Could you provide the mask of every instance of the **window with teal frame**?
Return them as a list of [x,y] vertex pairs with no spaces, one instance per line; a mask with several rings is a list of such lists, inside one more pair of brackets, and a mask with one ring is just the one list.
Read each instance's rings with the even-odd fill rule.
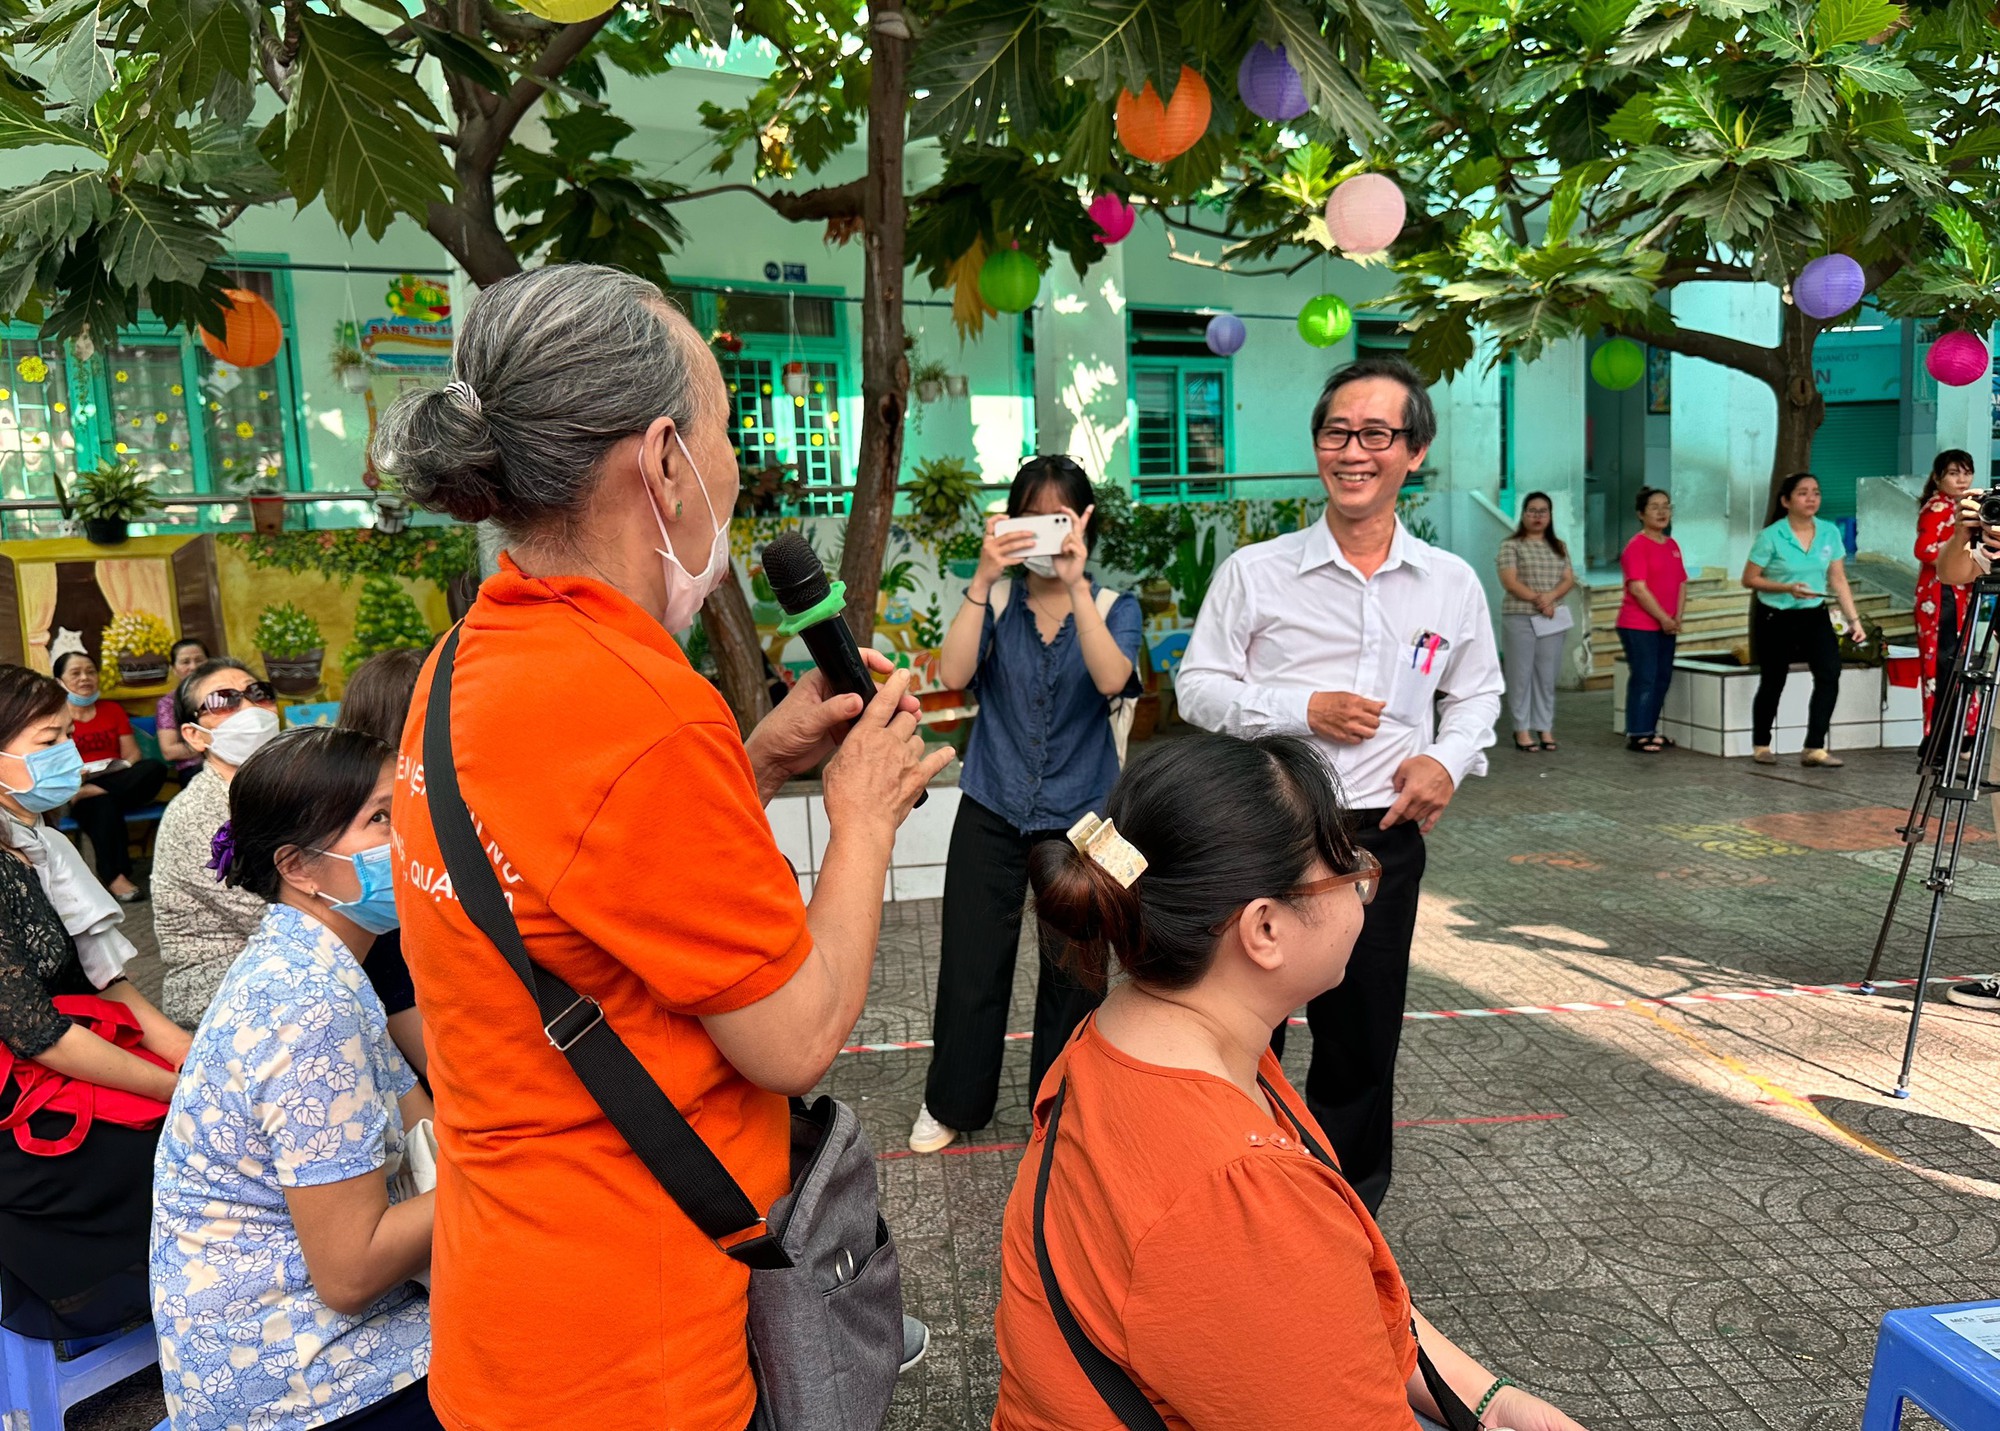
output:
[[[246,269],[230,276],[231,285],[259,293],[274,304],[285,335],[275,359],[256,369],[236,369],[213,358],[197,336],[143,318],[100,347],[88,363],[78,362],[68,345],[40,341],[29,326],[15,324],[0,330],[7,368],[0,378],[0,484],[8,497],[53,497],[55,473],[67,484],[79,470],[94,470],[101,461],[134,461],[162,498],[201,494],[230,495],[258,484],[298,490],[308,485],[299,415],[299,381],[287,274]],[[183,509],[165,514],[165,525],[213,522],[213,509]],[[54,513],[25,525],[53,530]],[[10,532],[25,524],[10,517]]]
[[1183,477],[1172,492],[1152,488],[1147,495],[1166,501],[1226,496],[1224,476],[1231,468],[1231,409],[1230,364],[1222,359],[1131,358],[1130,379],[1134,410],[1134,472],[1141,477]]

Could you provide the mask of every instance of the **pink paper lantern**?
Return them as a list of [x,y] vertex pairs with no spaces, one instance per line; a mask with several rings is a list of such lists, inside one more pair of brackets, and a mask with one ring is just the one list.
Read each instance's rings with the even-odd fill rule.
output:
[[1957,387],[1969,386],[1981,381],[1989,372],[1990,358],[1986,345],[1979,336],[1971,332],[1961,330],[1942,333],[1927,352],[1925,366],[1930,375],[1941,384]]
[[1346,254],[1367,255],[1385,251],[1401,232],[1407,217],[1406,203],[1398,186],[1387,175],[1363,172],[1344,181],[1331,194],[1325,208],[1325,222],[1334,244]]
[[1248,108],[1262,119],[1278,122],[1288,121],[1307,113],[1309,105],[1299,73],[1291,63],[1284,45],[1271,46],[1260,41],[1252,45],[1240,65],[1238,76],[1239,93]]
[[1087,207],[1087,215],[1097,227],[1100,240],[1107,245],[1114,244],[1127,237],[1136,224],[1136,209],[1118,195],[1108,192],[1097,195]]
[[1859,263],[1847,254],[1834,253],[1812,260],[1802,268],[1792,285],[1793,301],[1802,313],[1821,321],[1838,317],[1852,310],[1862,300],[1866,285],[1864,273]]

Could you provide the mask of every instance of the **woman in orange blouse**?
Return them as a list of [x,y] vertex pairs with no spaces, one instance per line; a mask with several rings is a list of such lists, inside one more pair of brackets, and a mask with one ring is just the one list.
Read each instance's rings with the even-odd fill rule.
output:
[[1941,585],[1937,569],[1938,554],[1953,535],[1955,507],[1971,488],[1975,476],[1972,455],[1958,448],[1939,451],[1920,499],[1917,537],[1914,552],[1920,571],[1915,593],[1915,611],[1925,732],[1929,732],[1941,661],[1948,665],[1956,649],[1958,632],[1962,629],[1968,588]]
[[[1174,742],[1136,764],[1110,795],[1111,834],[1037,847],[1032,869],[1040,915],[1068,935],[1081,978],[1102,982],[1109,948],[1128,975],[1069,1044],[1038,1092],[1035,1130],[1005,1214],[997,1337],[1002,1369],[996,1431],[1094,1431],[1117,1422],[1051,1313],[1050,1278],[1087,1340],[1136,1386],[1169,1428],[1256,1427],[1261,1431],[1403,1431],[1443,1414],[1419,1367],[1419,1341],[1440,1378],[1484,1426],[1529,1431],[1582,1431],[1568,1416],[1476,1363],[1415,1312],[1397,1266],[1369,1213],[1332,1164],[1324,1136],[1269,1050],[1270,1030],[1309,998],[1340,982],[1380,869],[1351,840],[1324,761],[1303,739],[1205,735]],[[1134,850],[1145,868],[1128,887],[1118,869]],[[1038,1262],[1038,1219],[1049,1266]]]

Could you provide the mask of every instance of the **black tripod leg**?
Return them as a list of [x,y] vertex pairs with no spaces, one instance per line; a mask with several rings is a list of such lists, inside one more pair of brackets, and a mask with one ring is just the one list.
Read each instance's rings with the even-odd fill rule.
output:
[[1943,906],[1952,884],[1951,872],[1956,870],[1963,838],[1965,815],[1970,802],[1956,802],[1956,808],[1946,820],[1951,829],[1950,852],[1948,859],[1942,855],[1945,831],[1941,824],[1938,841],[1939,857],[1934,863],[1932,880],[1933,900],[1917,977],[1903,1058],[1893,1096],[1907,1099],[1925,1000],[1934,960]]
[[1912,803],[1910,819],[1899,832],[1903,839],[1904,849],[1896,880],[1868,966],[1860,982],[1859,993],[1872,995],[1875,991],[1875,982],[1916,850],[1922,843],[1929,823],[1936,785],[1927,767],[1921,776],[1918,792]]

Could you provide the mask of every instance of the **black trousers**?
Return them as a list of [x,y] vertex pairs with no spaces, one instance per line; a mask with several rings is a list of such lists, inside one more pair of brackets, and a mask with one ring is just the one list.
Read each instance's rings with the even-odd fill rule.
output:
[[429,1403],[427,1378],[420,1378],[409,1385],[352,1413],[323,1424],[322,1431],[443,1431],[442,1424]]
[[[1342,983],[1311,1001],[1306,1008],[1314,1045],[1304,1090],[1308,1107],[1331,1141],[1344,1176],[1372,1213],[1378,1211],[1391,1179],[1394,1107],[1393,1082],[1405,1007],[1411,949],[1426,858],[1425,839],[1412,822],[1380,829],[1384,809],[1354,811],[1357,842],[1376,856],[1383,869],[1382,887],[1368,908]],[[1273,1037],[1273,1049],[1283,1052],[1283,1025]]]
[[1792,609],[1765,608],[1758,624],[1757,657],[1761,673],[1752,708],[1754,745],[1771,745],[1774,722],[1792,663],[1808,663],[1814,684],[1809,705],[1805,749],[1824,749],[1838,695],[1841,666],[1837,640],[1825,605]]
[[[962,795],[948,851],[943,901],[941,953],[925,1103],[933,1117],[949,1128],[967,1132],[991,1122],[997,1101],[1031,849],[1041,841],[1066,839],[1066,831],[1020,831],[997,813]],[[1033,1029],[1030,1098],[1074,1029],[1103,997],[1082,987],[1059,967],[1062,938],[1044,925],[1038,929],[1040,964]]]
[[101,881],[107,884],[119,877],[131,878],[133,868],[129,850],[130,836],[124,817],[127,812],[145,807],[153,801],[170,773],[162,760],[143,759],[125,768],[85,777],[85,783],[98,786],[106,793],[72,801],[69,810],[83,834],[90,838],[96,870]]

